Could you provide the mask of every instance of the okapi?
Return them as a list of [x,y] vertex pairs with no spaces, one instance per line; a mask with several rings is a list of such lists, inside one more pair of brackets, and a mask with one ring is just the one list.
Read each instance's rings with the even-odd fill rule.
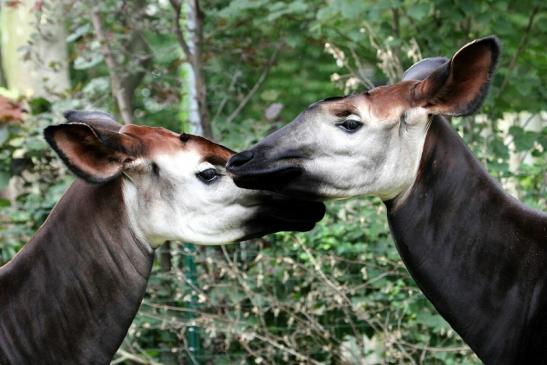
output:
[[282,230],[309,231],[323,216],[324,204],[299,201],[274,194],[238,188],[225,173],[224,166],[233,151],[197,136],[175,133],[165,129],[134,125],[119,126],[109,114],[97,112],[69,112],[65,114],[69,123],[50,126],[45,129],[45,138],[72,172],[79,177],[69,188],[36,234],[11,261],[0,268],[0,364],[108,364],[121,343],[141,303],[150,274],[155,248],[167,240],[179,240],[201,244],[221,244]]
[[291,123],[270,135],[249,150],[233,156],[227,166],[237,185],[246,188],[273,190],[292,195],[325,200],[372,194],[385,201],[390,228],[402,260],[424,294],[485,364],[547,364],[547,214],[525,206],[504,192],[473,155],[443,115],[456,116],[469,115],[477,110],[485,97],[499,55],[499,43],[495,37],[487,37],[467,44],[450,59],[436,58],[422,60],[406,71],[402,81],[393,85],[377,87],[360,94],[326,99],[313,104]]

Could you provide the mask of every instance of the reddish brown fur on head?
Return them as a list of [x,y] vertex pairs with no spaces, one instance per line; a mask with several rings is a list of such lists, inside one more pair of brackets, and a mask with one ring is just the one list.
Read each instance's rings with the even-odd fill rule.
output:
[[346,117],[352,114],[360,114],[366,109],[370,115],[371,119],[378,121],[390,121],[397,120],[402,112],[414,106],[414,102],[412,98],[412,91],[419,81],[403,81],[394,85],[382,86],[373,89],[363,93],[330,100],[322,101],[318,106],[329,114],[341,118]]
[[364,93],[340,98],[327,99],[319,105],[324,108],[332,115],[343,117],[353,113],[365,102],[371,116],[378,121],[388,121],[397,119],[400,114],[406,110],[416,107],[423,107],[433,114],[460,115],[467,115],[473,113],[480,106],[486,95],[489,84],[490,78],[496,65],[499,53],[499,41],[494,37],[487,37],[470,43],[459,50],[451,59],[435,69],[423,80],[405,80],[393,85],[377,87]]
[[199,153],[203,156],[203,160],[209,162],[214,165],[220,165],[224,166],[231,156],[235,154],[234,151],[223,146],[212,142],[200,136],[191,135],[185,134],[186,138],[181,138],[181,139],[186,139],[185,145],[189,148],[193,148],[197,149]]
[[216,164],[224,164],[235,152],[225,147],[212,142],[202,137],[188,134],[179,134],[160,127],[152,127],[132,124],[124,126],[120,129],[120,133],[124,134],[137,138],[141,143],[143,150],[143,157],[151,157],[156,154],[161,153],[172,153],[184,149],[194,149],[198,150],[200,154],[204,156],[204,160]]
[[102,182],[110,180],[120,175],[125,165],[137,159],[152,159],[159,154],[173,154],[182,150],[197,150],[204,160],[216,165],[224,165],[234,152],[226,148],[201,137],[184,134],[184,136],[166,129],[132,124],[118,127],[107,120],[98,120],[97,115],[102,117],[107,114],[72,112],[67,118],[71,123],[62,124],[45,128],[45,138],[73,172],[80,177],[90,182]]
[[381,120],[396,120],[402,112],[413,107],[413,101],[411,97],[411,90],[415,87],[416,83],[415,81],[404,81],[393,85],[377,87],[366,93],[367,101],[369,103],[371,112],[376,119]]
[[234,181],[240,186],[253,189],[268,189],[289,194],[306,194],[323,199],[345,197],[364,194],[375,194],[383,199],[391,199],[407,191],[414,181],[423,146],[431,119],[429,114],[466,115],[475,111],[484,99],[499,52],[497,38],[489,37],[467,44],[449,60],[442,57],[424,60],[414,65],[406,72],[402,81],[393,85],[377,87],[361,94],[325,99],[313,104],[288,125],[268,136],[249,150],[236,155],[228,162],[227,169],[235,176]]
[[490,80],[498,60],[500,44],[496,37],[487,37],[472,42],[464,46],[453,56],[451,60],[439,67],[424,80],[419,82],[413,90],[412,97],[414,104],[428,109],[430,113],[462,116],[470,114],[476,111],[486,96]]

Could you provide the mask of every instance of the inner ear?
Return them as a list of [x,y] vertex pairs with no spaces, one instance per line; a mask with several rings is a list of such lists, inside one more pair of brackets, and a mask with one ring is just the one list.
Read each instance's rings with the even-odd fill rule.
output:
[[113,179],[120,175],[125,163],[134,158],[134,154],[139,141],[133,137],[108,130],[94,129],[85,124],[69,123],[46,127],[44,134],[47,141],[58,154],[69,169],[79,177],[89,182],[96,183],[102,183]]
[[487,37],[470,43],[463,47],[447,62],[436,68],[427,78],[416,85],[412,96],[415,105],[427,108],[430,113],[461,116],[468,115],[476,111],[482,103],[487,93],[491,78],[497,62],[500,46],[496,37]]

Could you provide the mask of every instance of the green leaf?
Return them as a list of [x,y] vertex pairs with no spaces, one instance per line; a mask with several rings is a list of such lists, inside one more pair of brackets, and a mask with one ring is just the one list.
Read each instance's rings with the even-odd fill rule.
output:
[[430,4],[424,3],[418,3],[407,8],[407,15],[416,20],[421,20],[429,14],[430,10]]
[[11,176],[10,174],[4,171],[0,171],[0,189],[5,188],[9,183]]
[[433,314],[425,312],[419,312],[416,317],[417,322],[427,327],[438,329],[445,327],[446,327],[446,322],[437,314]]
[[87,84],[83,89],[82,91],[87,94],[99,93],[103,93],[108,91],[110,85],[108,77],[98,77],[90,80]]
[[362,17],[367,10],[367,5],[365,1],[359,0],[344,0],[340,2],[340,8],[342,16],[346,18],[353,19]]
[[525,131],[522,127],[518,126],[513,126],[509,128],[509,132],[513,137],[513,142],[517,151],[527,151],[533,148],[535,141],[539,139],[537,133],[530,131]]
[[42,97],[37,97],[39,98],[34,98],[29,101],[30,108],[32,112],[33,115],[41,114],[42,113],[49,112],[51,109],[51,102],[46,99]]
[[97,52],[92,54],[87,57],[83,56],[78,56],[74,62],[74,66],[73,64],[74,69],[79,70],[85,70],[93,67],[97,65],[103,61],[103,57],[101,53]]
[[75,41],[81,37],[89,32],[91,28],[91,24],[90,23],[86,23],[76,28],[74,32],[73,32],[67,36],[66,41],[67,43],[71,43]]
[[509,151],[508,147],[504,144],[502,140],[498,138],[495,138],[488,146],[490,151],[493,156],[501,157],[503,159],[508,159],[509,157]]
[[0,146],[4,144],[7,140],[9,136],[9,131],[7,127],[5,126],[0,126]]
[[262,92],[260,96],[262,100],[272,102],[277,100],[280,94],[277,90],[270,89],[263,92]]

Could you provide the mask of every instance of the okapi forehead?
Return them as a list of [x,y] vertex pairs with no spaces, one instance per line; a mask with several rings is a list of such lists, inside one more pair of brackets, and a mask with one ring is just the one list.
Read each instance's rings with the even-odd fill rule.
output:
[[332,97],[324,99],[312,105],[311,108],[317,106],[320,110],[325,111],[332,115],[339,117],[344,117],[349,115],[358,113],[358,109],[359,99],[362,95],[347,95],[349,96],[337,97]]
[[154,127],[134,125],[126,125],[119,131],[138,138],[142,142],[144,156],[150,158],[159,154],[167,155],[175,153],[182,150],[190,150],[197,151],[203,160],[216,165],[224,165],[234,152],[220,145],[214,143],[202,137],[186,134],[179,134],[160,127]]
[[377,87],[369,91],[367,95],[367,103],[371,114],[379,120],[390,120],[397,119],[404,111],[409,109],[413,106],[412,97],[413,88],[417,85],[418,81],[403,81],[396,84]]
[[352,114],[365,115],[376,120],[380,121],[397,119],[402,112],[412,107],[412,92],[417,83],[416,81],[404,81],[393,85],[377,87],[364,93],[342,97],[330,98],[320,101],[317,105],[320,109],[338,117],[344,117]]
[[184,147],[179,138],[179,134],[160,127],[154,127],[135,125],[131,124],[123,126],[120,130],[120,133],[130,135],[140,140],[142,145],[143,155],[147,157],[150,157],[159,153],[165,154],[174,153]]
[[219,165],[224,166],[230,158],[235,152],[225,147],[210,141],[202,137],[193,135],[183,134],[180,139],[184,141],[188,148],[193,148],[197,149],[202,156],[203,160],[208,162],[214,165]]

